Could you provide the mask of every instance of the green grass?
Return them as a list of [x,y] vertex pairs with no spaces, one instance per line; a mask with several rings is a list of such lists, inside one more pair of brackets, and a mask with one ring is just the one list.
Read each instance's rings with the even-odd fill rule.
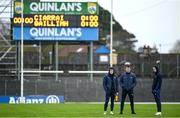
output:
[[[86,117],[158,117],[153,115],[156,111],[156,105],[154,104],[139,104],[135,105],[136,115],[131,115],[130,112],[130,105],[128,104],[125,105],[124,113],[123,115],[119,115],[119,104],[116,104],[115,107],[114,111],[114,115],[109,115],[109,106],[108,109],[108,113],[107,115],[103,115],[103,104],[17,104],[0,104],[0,117],[83,117],[81,118]],[[162,107],[162,111],[163,115],[160,117],[180,117],[180,105],[176,104],[163,104]]]

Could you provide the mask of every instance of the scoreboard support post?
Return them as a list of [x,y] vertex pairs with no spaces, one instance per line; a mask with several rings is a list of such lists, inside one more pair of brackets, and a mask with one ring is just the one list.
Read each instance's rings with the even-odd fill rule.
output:
[[[58,60],[59,55],[58,46],[58,41],[56,41],[55,48],[55,70],[58,71],[59,59]],[[56,73],[55,77],[56,75],[56,82],[58,79],[58,73]]]
[[[90,71],[93,71],[93,41],[91,41],[90,44]],[[90,80],[93,81],[93,73],[91,73],[90,76]]]
[[17,60],[17,65],[16,63],[17,67],[17,70],[18,80],[22,79],[21,78],[20,70],[21,68],[20,67],[21,65],[21,61],[19,57],[20,57],[21,53],[21,45],[19,40],[17,43],[17,58],[16,56]]
[[[39,47],[38,45],[39,53],[39,72],[41,70],[42,58],[42,52],[41,41],[39,41]],[[39,73],[40,76],[39,76],[41,79],[41,74]]]

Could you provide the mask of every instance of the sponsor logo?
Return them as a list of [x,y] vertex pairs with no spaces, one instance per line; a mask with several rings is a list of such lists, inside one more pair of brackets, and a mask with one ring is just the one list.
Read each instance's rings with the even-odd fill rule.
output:
[[30,31],[31,36],[36,37],[46,37],[44,36],[49,37],[54,37],[52,36],[61,37],[67,37],[65,38],[70,37],[80,37],[82,35],[81,28],[61,28],[60,30],[57,28],[31,28]]
[[36,95],[36,97],[10,97],[9,100],[9,104],[21,104],[19,103],[24,104],[44,104],[42,103],[51,104],[56,104],[60,103],[60,100],[58,96],[54,95],[49,95],[49,96],[42,98],[40,97],[39,99]]
[[[24,40],[51,40],[72,41],[88,41],[93,40],[91,41],[96,41],[98,40],[99,32],[98,28],[55,28],[57,27],[53,28],[35,27],[25,27],[24,30]],[[21,27],[14,27],[13,30],[13,40],[19,40],[21,39],[20,35],[21,36],[19,32],[21,32]]]
[[44,101],[44,99],[36,98],[32,98],[18,97],[10,97],[9,104],[17,104],[22,103],[26,104],[24,103],[29,104],[42,104]]
[[30,10],[34,12],[71,12],[76,11],[80,12],[82,10],[81,3],[65,3],[61,2],[63,3],[53,2],[32,2],[30,5]]
[[59,103],[60,103],[60,101],[58,97],[54,95],[51,95],[46,98],[46,103],[54,104]]

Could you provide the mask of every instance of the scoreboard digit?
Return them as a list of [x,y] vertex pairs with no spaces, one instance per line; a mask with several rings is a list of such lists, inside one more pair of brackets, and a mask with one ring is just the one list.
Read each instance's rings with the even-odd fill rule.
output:
[[98,27],[99,23],[98,24],[99,19],[97,15],[92,16],[94,15],[87,16],[83,15],[81,17],[81,27]]

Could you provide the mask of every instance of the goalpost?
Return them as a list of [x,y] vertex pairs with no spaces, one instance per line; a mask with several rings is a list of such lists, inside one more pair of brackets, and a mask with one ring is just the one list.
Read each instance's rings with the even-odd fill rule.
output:
[[[21,94],[20,92],[21,99],[24,95],[23,94],[23,87],[24,89],[23,84],[24,76],[23,67],[24,63],[23,62],[23,55],[24,57],[23,52],[24,48],[23,45],[24,47],[23,36],[23,31],[24,33],[23,28],[23,22],[21,22],[21,85],[20,83],[21,87]],[[23,14],[24,11],[23,6],[23,2],[25,1],[21,0],[21,11],[22,9],[21,14],[21,19],[23,19],[24,15],[23,17],[24,12]]]
[[37,71],[31,70],[24,70],[23,73],[48,73],[52,74],[50,73],[55,74],[60,73],[64,73],[64,71],[50,71],[38,70]]
[[[24,30],[24,25],[22,21],[21,24],[21,37],[20,44],[21,42],[20,50],[21,48],[20,56],[21,54],[20,59],[20,63],[21,61],[20,67],[21,65],[20,71],[21,75],[20,82],[20,95],[23,99],[24,93],[23,95],[24,91],[24,73],[50,73],[54,74],[63,73],[65,72],[62,70],[47,71],[43,70],[36,70],[38,71],[32,70],[24,70],[24,61],[23,63],[24,55],[24,34],[23,36]],[[113,45],[112,47],[113,43],[113,21],[112,12],[113,6],[112,1],[114,0],[111,0],[111,22],[110,20],[111,29],[110,36],[111,34],[110,47],[110,66],[112,66],[112,49]],[[89,71],[77,71],[69,70],[68,73],[73,74],[73,73],[76,74],[104,74],[109,72],[107,71],[91,71],[93,70]],[[23,6],[24,0],[21,0],[21,19],[25,18],[24,17],[24,10]]]

